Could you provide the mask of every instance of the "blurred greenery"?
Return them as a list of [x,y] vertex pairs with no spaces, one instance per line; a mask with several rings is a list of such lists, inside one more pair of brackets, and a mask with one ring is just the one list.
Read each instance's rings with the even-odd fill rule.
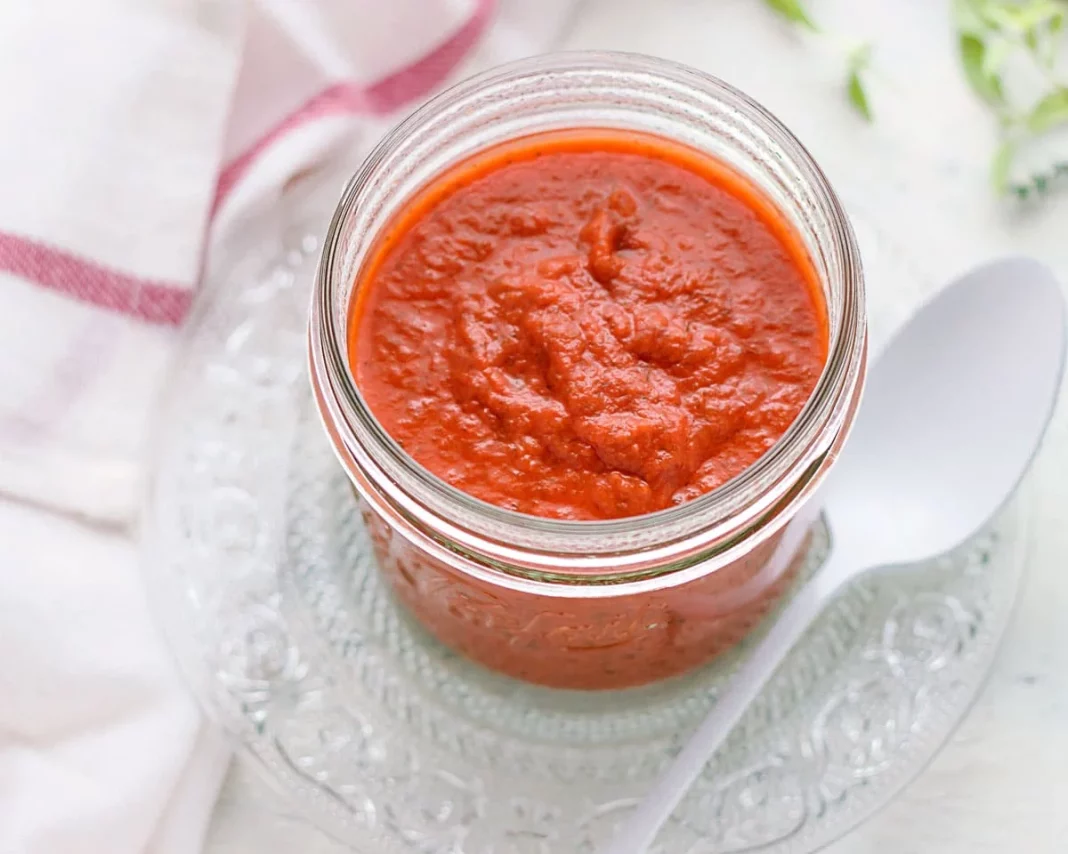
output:
[[[1048,166],[1038,170],[1023,170],[1021,154],[1045,137],[1068,130],[1068,83],[1066,79],[1065,23],[1068,18],[1068,0],[951,0],[951,13],[959,60],[963,75],[974,93],[996,116],[1000,139],[990,167],[990,180],[996,192],[1024,199],[1047,193],[1058,186],[1068,186],[1068,156],[1047,158]],[[867,120],[873,120],[873,110],[863,81],[871,61],[870,43],[845,45],[846,63],[845,91],[850,105]],[[802,0],[763,0],[779,16],[820,37],[832,38],[815,20]],[[1031,81],[1029,86],[1011,85],[1023,77]]]

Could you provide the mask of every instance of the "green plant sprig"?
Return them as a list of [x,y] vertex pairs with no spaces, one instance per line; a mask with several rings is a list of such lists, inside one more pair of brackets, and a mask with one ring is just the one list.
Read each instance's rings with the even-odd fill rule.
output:
[[[1044,195],[1068,177],[1068,163],[1058,162],[1045,171],[1033,173],[1021,182],[1010,179],[1021,149],[1030,142],[1068,125],[1068,83],[1059,75],[1058,64],[1068,13],[1068,0],[953,0],[953,19],[957,37],[958,55],[966,78],[974,93],[990,107],[998,118],[1000,142],[990,167],[990,178],[996,192],[1026,199],[1034,195]],[[1010,63],[1028,62],[1044,86],[1037,96],[1027,100],[1011,96],[1005,79]]]
[[846,75],[844,90],[849,102],[857,112],[868,122],[872,122],[874,118],[864,81],[865,74],[871,63],[871,44],[867,42],[859,44],[845,42],[823,30],[817,25],[800,0],[764,0],[765,4],[780,17],[816,35],[824,36],[834,43],[845,55]]
[[[990,180],[997,193],[1023,199],[1049,194],[1056,186],[1068,186],[1068,160],[1059,160],[1018,180],[1011,177],[1018,168],[1020,152],[1030,143],[1068,126],[1068,84],[1059,67],[1068,20],[1068,0],[952,0],[953,20],[956,33],[958,57],[966,80],[975,94],[994,111],[998,121],[1000,141],[990,166]],[[874,118],[864,81],[871,59],[871,44],[845,45],[821,29],[801,0],[764,0],[765,5],[779,16],[809,32],[838,42],[846,57],[845,92],[852,107],[869,122]],[[1011,94],[1005,79],[1010,66],[1022,60],[1034,70],[1043,87],[1037,95],[1028,100]]]

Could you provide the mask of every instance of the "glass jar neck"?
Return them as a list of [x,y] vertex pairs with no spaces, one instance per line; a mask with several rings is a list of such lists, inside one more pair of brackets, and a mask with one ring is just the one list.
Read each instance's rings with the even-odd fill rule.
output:
[[[629,54],[576,53],[547,56],[503,66],[461,83],[419,109],[382,140],[349,183],[329,229],[314,294],[310,332],[313,380],[338,453],[366,499],[397,514],[429,537],[488,566],[544,580],[635,578],[719,549],[766,526],[811,491],[825,467],[821,464],[844,430],[861,380],[866,341],[861,265],[855,239],[839,200],[811,156],[780,122],[746,96],[714,78],[670,62]],[[566,128],[622,128],[657,134],[711,154],[747,177],[782,211],[804,241],[823,286],[830,332],[828,360],[810,400],[782,438],[759,460],[726,484],[692,501],[653,514],[607,521],[573,522],[528,516],[481,502],[437,478],[409,457],[372,416],[357,387],[345,352],[348,312],[359,270],[378,233],[407,198],[437,174],[481,149],[519,136]]]

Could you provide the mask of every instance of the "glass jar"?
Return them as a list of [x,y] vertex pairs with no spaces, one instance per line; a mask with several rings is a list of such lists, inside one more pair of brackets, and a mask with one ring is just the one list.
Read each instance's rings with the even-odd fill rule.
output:
[[[719,80],[671,62],[636,55],[573,52],[504,65],[461,83],[424,105],[384,138],[348,184],[329,228],[315,286],[310,323],[310,355],[313,389],[327,433],[357,495],[381,565],[399,598],[438,640],[491,668],[536,683],[569,688],[615,688],[641,684],[692,669],[737,642],[777,600],[791,576],[795,553],[812,518],[812,497],[849,432],[867,365],[862,271],[856,241],[841,205],[821,170],[791,133],[762,107]],[[536,517],[489,505],[452,487],[416,463],[379,425],[357,389],[346,350],[348,315],[362,265],[376,237],[407,199],[436,175],[480,150],[530,133],[571,128],[643,130],[708,152],[746,176],[777,205],[805,242],[822,283],[830,329],[828,361],[811,397],[791,427],[764,456],[732,480],[697,499],[656,513],[607,521],[575,522]]]

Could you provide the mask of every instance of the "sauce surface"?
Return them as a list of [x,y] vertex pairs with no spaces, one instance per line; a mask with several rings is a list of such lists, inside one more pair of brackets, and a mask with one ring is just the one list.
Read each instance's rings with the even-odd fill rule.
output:
[[365,265],[350,315],[349,350],[355,380],[369,408],[389,434],[422,466],[459,489],[498,506],[538,516],[577,520],[605,519],[654,512],[697,497],[736,476],[772,446],[801,411],[823,370],[828,344],[826,313],[815,271],[797,234],[771,202],[739,174],[709,156],[651,135],[594,130],[535,135],[483,152],[430,183],[395,218]]

